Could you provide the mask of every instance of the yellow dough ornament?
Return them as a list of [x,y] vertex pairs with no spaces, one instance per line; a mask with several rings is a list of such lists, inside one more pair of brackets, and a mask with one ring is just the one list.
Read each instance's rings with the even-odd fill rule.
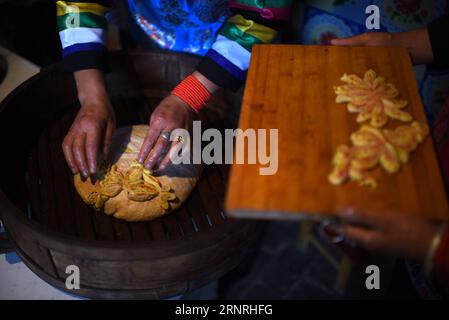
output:
[[187,198],[194,187],[201,173],[201,166],[186,164],[172,165],[156,175],[150,170],[146,169],[136,161],[139,151],[149,127],[145,125],[118,128],[113,135],[110,154],[110,164],[93,176],[84,180],[79,174],[74,176],[74,183],[77,191],[85,203],[91,205],[97,210],[102,210],[107,214],[128,221],[142,221],[151,220],[166,214],[180,206]]
[[328,177],[329,181],[332,185],[341,185],[349,179],[353,181],[357,181],[362,185],[369,186],[373,188],[377,187],[377,181],[367,173],[376,167],[380,164],[388,173],[394,173],[399,170],[401,163],[406,163],[409,158],[409,153],[416,149],[419,143],[423,142],[429,131],[428,127],[425,124],[414,122],[410,125],[398,126],[395,130],[380,130],[366,125],[361,127],[359,130],[351,135],[352,146],[342,145],[338,147],[332,162],[333,170]]
[[341,80],[347,84],[334,87],[335,94],[337,95],[336,100],[337,103],[347,103],[347,108],[349,112],[358,113],[356,121],[360,123],[370,120],[370,126],[377,128],[382,128],[387,122],[389,117],[400,121],[407,122],[412,121],[412,116],[408,113],[402,110],[409,103],[405,100],[401,100],[397,98],[399,94],[398,91],[394,85],[386,82],[384,78],[380,77],[372,70],[368,70],[361,79],[358,75],[351,75],[343,74]]

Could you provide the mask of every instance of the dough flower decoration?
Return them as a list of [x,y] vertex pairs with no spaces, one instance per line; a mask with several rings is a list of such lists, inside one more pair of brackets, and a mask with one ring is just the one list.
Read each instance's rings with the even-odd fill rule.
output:
[[117,171],[117,167],[114,165],[109,168],[111,169],[102,170],[103,179],[99,181],[99,188],[96,190],[91,192],[87,197],[87,204],[93,205],[96,210],[99,210],[103,208],[105,202],[110,198],[117,196],[122,190],[122,180],[123,178],[120,172]]
[[408,162],[410,152],[414,151],[420,143],[422,143],[426,137],[429,133],[429,129],[427,125],[418,122],[414,122],[409,126],[400,126],[393,130],[385,129],[384,128],[383,133],[386,138],[395,148],[397,152],[399,158],[402,163]]
[[370,126],[377,128],[382,128],[387,122],[389,117],[400,121],[407,122],[412,121],[412,116],[408,113],[402,110],[408,103],[407,101],[398,99],[399,92],[393,84],[387,83],[383,77],[378,76],[374,70],[368,70],[361,79],[358,75],[352,75],[344,74],[341,79],[346,84],[339,86],[335,86],[334,89],[337,103],[347,103],[347,108],[349,112],[358,113],[356,121],[360,123],[370,120]]
[[128,194],[129,199],[139,202],[148,201],[159,195],[159,204],[164,210],[168,210],[170,206],[168,202],[175,200],[176,196],[170,188],[165,186],[161,186],[160,182],[153,175],[152,171],[143,167],[143,165],[136,161],[133,161],[128,172],[126,173],[123,185]]
[[357,181],[360,185],[369,186],[373,188],[377,187],[377,182],[368,172],[379,165],[386,171],[391,174],[395,173],[400,169],[401,163],[406,163],[409,158],[409,153],[416,149],[419,143],[423,142],[429,131],[426,125],[418,122],[414,122],[410,125],[398,126],[395,130],[382,130],[365,125],[356,132],[351,135],[352,146],[342,145],[338,147],[332,162],[333,166],[333,170],[328,177],[330,183],[334,185],[340,185],[348,180]]
[[93,205],[96,210],[101,210],[107,200],[115,197],[123,191],[125,191],[129,200],[140,202],[149,201],[158,196],[159,205],[166,211],[170,208],[169,202],[176,199],[175,193],[168,187],[162,186],[151,170],[146,169],[138,162],[133,160],[128,171],[124,175],[119,172],[116,165],[112,165],[109,169],[105,170],[103,177],[99,182],[99,188],[91,192],[87,197],[87,204]]
[[73,179],[75,188],[83,201],[106,214],[129,222],[138,221],[149,221],[165,215],[179,208],[188,198],[195,186],[201,174],[201,166],[182,164],[170,166],[170,168],[162,171],[156,176],[151,170],[147,170],[143,165],[136,161],[140,150],[149,129],[149,125],[136,125],[132,126],[121,127],[114,131],[112,138],[108,165],[101,168],[98,173],[86,179],[82,178],[80,174],[76,174]]

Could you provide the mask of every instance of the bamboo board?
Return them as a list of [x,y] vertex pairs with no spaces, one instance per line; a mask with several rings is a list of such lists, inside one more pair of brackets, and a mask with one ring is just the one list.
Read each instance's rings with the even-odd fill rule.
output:
[[[278,172],[274,175],[259,175],[260,164],[236,164],[232,166],[225,207],[227,214],[232,217],[263,219],[285,219],[320,218],[334,215],[341,208],[349,205],[366,210],[376,210],[379,214],[399,212],[425,216],[432,219],[449,220],[449,211],[443,181],[432,140],[429,136],[411,155],[409,162],[396,174],[390,175],[380,168],[373,171],[379,185],[376,189],[360,186],[355,182],[349,182],[342,186],[336,187],[329,184],[328,175],[332,169],[331,161],[338,145],[350,143],[349,136],[361,126],[355,122],[356,115],[348,112],[345,104],[336,104],[333,86],[343,84],[340,79],[344,73],[362,75],[369,69],[374,70],[398,88],[401,98],[408,100],[409,104],[404,110],[412,114],[415,120],[425,122],[424,109],[419,95],[410,57],[405,49],[397,48],[335,47],[287,45],[257,45],[253,49],[240,118],[239,127],[243,130],[250,128],[277,128],[279,133],[278,160]],[[390,119],[386,128],[393,128],[404,123]]]

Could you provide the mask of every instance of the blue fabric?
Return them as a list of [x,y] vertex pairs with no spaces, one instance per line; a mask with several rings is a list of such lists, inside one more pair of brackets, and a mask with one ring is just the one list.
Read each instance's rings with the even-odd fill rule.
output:
[[160,48],[175,51],[186,52],[202,56],[204,56],[211,47],[219,30],[228,16],[228,1],[224,0],[162,0],[158,1],[152,0],[128,0],[129,9],[135,21],[150,39],[156,43]]
[[[307,0],[304,12],[304,23],[300,42],[304,44],[330,44],[331,39],[351,36],[367,32],[365,25],[366,16],[365,7],[375,4],[379,7],[381,15],[381,31],[392,32],[400,32],[415,29],[426,25],[432,21],[449,12],[449,2],[445,0],[364,0],[357,1],[348,0]],[[415,73],[429,123],[432,124],[442,107],[445,99],[449,94],[449,72],[436,72],[425,66],[416,66]]]

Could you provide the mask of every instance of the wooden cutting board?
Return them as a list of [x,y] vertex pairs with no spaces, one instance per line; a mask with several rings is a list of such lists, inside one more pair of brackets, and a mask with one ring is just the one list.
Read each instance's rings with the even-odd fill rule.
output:
[[[374,189],[360,186],[355,181],[336,187],[329,184],[328,175],[332,169],[331,161],[338,145],[350,143],[350,134],[358,130],[359,126],[355,121],[356,115],[348,112],[345,104],[336,104],[333,86],[343,84],[340,79],[344,73],[362,75],[370,68],[398,87],[401,98],[408,100],[409,104],[404,110],[410,113],[416,121],[425,122],[424,109],[419,95],[410,57],[405,49],[398,48],[336,47],[288,45],[257,45],[253,49],[238,128],[245,130],[249,128],[278,129],[278,172],[273,175],[259,175],[260,164],[236,164],[232,166],[225,207],[228,216],[243,218],[289,219],[316,218],[335,215],[338,210],[348,205],[367,210],[376,210],[379,214],[401,212],[407,214],[422,215],[434,219],[449,220],[449,211],[443,181],[432,140],[429,136],[411,155],[409,163],[403,166],[397,174],[391,175],[379,168],[373,172],[378,181],[378,187]],[[386,128],[393,128],[404,123],[390,119]]]

